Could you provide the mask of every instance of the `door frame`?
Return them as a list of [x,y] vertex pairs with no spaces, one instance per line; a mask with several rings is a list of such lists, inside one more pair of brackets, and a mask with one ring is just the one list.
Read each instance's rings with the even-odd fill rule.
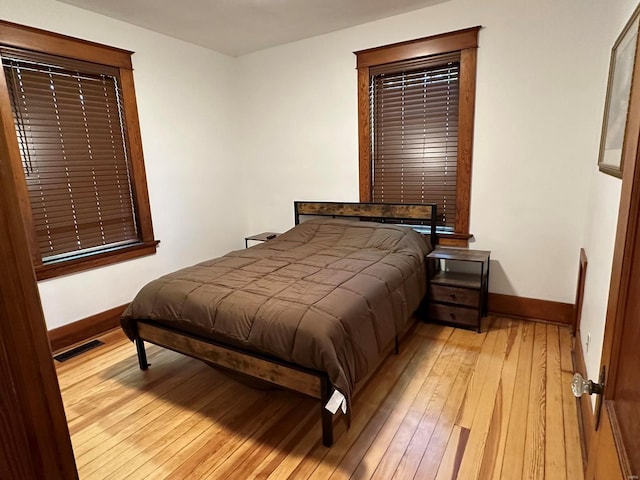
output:
[[40,478],[55,480],[73,480],[78,478],[69,432],[51,351],[30,253],[20,209],[16,208],[17,182],[6,159],[19,154],[9,99],[5,85],[4,95],[0,95],[0,272],[0,382],[0,470],[16,480]]

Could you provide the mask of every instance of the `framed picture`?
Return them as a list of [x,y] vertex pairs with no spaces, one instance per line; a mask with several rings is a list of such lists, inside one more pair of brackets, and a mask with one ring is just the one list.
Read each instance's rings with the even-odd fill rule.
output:
[[600,171],[621,178],[622,176],[624,158],[623,153],[627,132],[627,124],[634,73],[638,43],[638,33],[640,25],[640,9],[636,9],[634,13],[613,46],[611,57],[603,123],[598,164]]

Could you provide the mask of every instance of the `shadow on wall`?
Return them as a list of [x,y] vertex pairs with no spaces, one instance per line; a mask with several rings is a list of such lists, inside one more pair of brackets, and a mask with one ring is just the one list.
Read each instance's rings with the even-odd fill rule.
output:
[[505,271],[499,261],[491,259],[490,262],[490,271],[489,292],[498,292],[505,295],[516,295],[516,292]]

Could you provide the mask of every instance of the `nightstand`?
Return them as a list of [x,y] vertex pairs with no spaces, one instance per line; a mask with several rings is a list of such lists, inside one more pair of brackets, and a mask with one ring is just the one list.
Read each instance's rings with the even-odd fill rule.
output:
[[437,248],[427,256],[427,282],[428,316],[429,320],[448,324],[456,327],[473,328],[481,332],[481,318],[487,314],[490,255],[490,251],[472,250],[460,248]]
[[245,238],[245,248],[249,247],[248,246],[248,241],[263,242],[268,241],[276,237],[280,233],[270,232],[264,232],[262,233],[246,237]]

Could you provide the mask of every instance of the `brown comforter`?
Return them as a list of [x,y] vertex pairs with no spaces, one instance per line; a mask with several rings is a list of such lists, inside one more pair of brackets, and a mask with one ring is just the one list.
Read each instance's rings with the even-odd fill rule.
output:
[[131,320],[145,319],[269,355],[306,367],[327,372],[333,385],[350,400],[354,386],[379,362],[382,353],[419,305],[426,289],[425,258],[430,248],[424,237],[409,228],[377,223],[322,219],[307,221],[268,242],[168,274],[146,285],[123,314],[122,326],[131,339],[136,334]]

